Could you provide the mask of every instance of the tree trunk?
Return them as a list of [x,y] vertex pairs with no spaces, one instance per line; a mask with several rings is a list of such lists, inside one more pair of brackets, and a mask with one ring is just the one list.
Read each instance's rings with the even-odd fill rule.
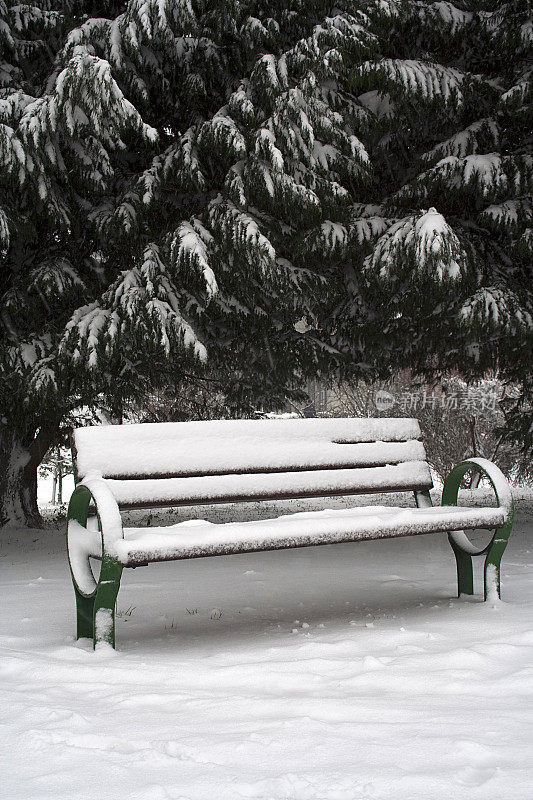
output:
[[57,501],[60,506],[63,501],[63,475],[62,466],[59,464],[57,476],[58,484]]
[[47,428],[39,431],[27,445],[15,435],[7,433],[0,433],[0,526],[42,527],[43,522],[37,503],[37,469],[49,447],[58,439],[58,428]]
[[54,469],[53,475],[52,488],[51,504],[54,505],[55,503],[56,496],[57,478],[57,471]]

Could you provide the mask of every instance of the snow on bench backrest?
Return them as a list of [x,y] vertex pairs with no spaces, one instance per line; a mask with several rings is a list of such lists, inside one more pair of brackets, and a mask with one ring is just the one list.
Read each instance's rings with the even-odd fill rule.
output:
[[231,420],[85,427],[74,431],[73,444],[78,481],[91,472],[107,477],[119,503],[127,505],[178,504],[188,497],[195,503],[271,496],[304,497],[324,494],[347,493],[362,491],[426,489],[432,485],[417,420],[399,418],[347,419]]

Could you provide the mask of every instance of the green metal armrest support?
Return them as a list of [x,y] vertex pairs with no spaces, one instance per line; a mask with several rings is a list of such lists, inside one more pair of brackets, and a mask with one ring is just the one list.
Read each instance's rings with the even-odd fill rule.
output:
[[471,458],[454,467],[445,480],[442,496],[442,506],[456,506],[460,484],[465,474],[471,470],[484,474],[489,480],[496,496],[498,506],[505,511],[505,520],[503,526],[497,529],[488,545],[481,549],[475,547],[463,531],[451,532],[448,537],[456,558],[458,582],[458,594],[472,595],[474,591],[473,584],[473,568],[472,557],[485,555],[484,574],[484,591],[485,601],[493,591],[500,597],[500,563],[511,533],[514,515],[514,506],[509,483],[498,467],[487,459],[481,458]]
[[[105,642],[115,646],[115,634],[114,609],[123,568],[116,558],[109,555],[110,544],[123,537],[122,523],[119,508],[114,497],[103,479],[97,475],[89,475],[75,488],[69,504],[67,519],[67,528],[69,561],[75,593],[77,618],[77,638],[91,638],[94,643]],[[98,521],[98,532],[87,530],[87,522],[90,502],[95,504]],[[101,565],[99,578],[96,582],[88,559],[97,552],[101,556]],[[95,537],[99,537],[102,542],[95,542]],[[73,544],[76,537],[77,547]]]

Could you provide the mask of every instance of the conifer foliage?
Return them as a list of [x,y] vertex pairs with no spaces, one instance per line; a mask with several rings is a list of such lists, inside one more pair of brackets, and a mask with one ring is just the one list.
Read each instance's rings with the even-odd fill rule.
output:
[[180,374],[214,373],[235,409],[263,398],[283,396],[296,377],[330,370],[366,375],[394,364],[431,372],[457,367],[473,376],[493,367],[511,380],[524,380],[531,312],[532,207],[530,26],[526,1],[503,4],[370,0],[339,3],[265,0],[92,0],[43,0],[22,4],[0,0],[0,403],[0,521],[36,517],[35,469],[70,413],[81,405],[120,404]]
[[[524,392],[509,415],[509,434],[527,448],[532,444],[531,411],[527,412],[531,386],[530,369],[532,314],[532,187],[533,183],[531,54],[533,34],[529,3],[516,0],[506,3],[476,2],[399,2],[389,0],[365,6],[380,45],[380,55],[357,65],[351,71],[350,88],[368,114],[359,134],[370,155],[375,177],[369,195],[373,206],[359,205],[348,241],[354,241],[352,267],[356,276],[365,275],[358,285],[367,310],[371,309],[377,322],[374,343],[386,353],[396,352],[397,362],[429,373],[457,369],[470,378],[480,377],[488,369],[498,369],[503,379],[521,381]],[[365,352],[371,352],[373,342],[365,337]]]

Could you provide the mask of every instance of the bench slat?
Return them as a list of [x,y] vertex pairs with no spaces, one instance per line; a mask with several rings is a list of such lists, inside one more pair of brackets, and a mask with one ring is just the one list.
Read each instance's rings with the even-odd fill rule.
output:
[[259,450],[254,453],[244,454],[234,440],[227,443],[227,451],[237,457],[228,460],[228,468],[220,469],[218,454],[199,470],[198,456],[192,444],[187,442],[188,451],[182,450],[180,460],[180,470],[167,473],[155,468],[149,473],[112,474],[108,466],[103,477],[114,479],[134,479],[143,480],[153,478],[220,476],[232,474],[257,474],[290,472],[304,472],[322,470],[355,469],[363,467],[374,467],[399,464],[404,462],[425,460],[426,454],[422,442],[414,440],[406,442],[390,443],[381,442],[356,444],[343,444],[324,442],[321,446],[320,456],[316,452],[316,444],[301,444],[298,451],[298,462],[294,455],[288,453],[285,446],[270,443],[266,453]]
[[317,419],[214,421],[88,427],[75,430],[73,438],[77,476],[81,478],[94,470],[109,479],[217,475],[374,467],[425,459],[418,421],[411,419],[351,419]]
[[368,492],[423,491],[432,487],[432,483],[428,465],[425,461],[412,461],[396,465],[355,469],[339,469],[257,474],[235,474],[216,476],[171,478],[140,480],[107,480],[107,484],[121,508],[137,508],[163,506],[196,505],[207,503],[242,502],[256,500],[336,496]]
[[247,552],[320,545],[380,538],[388,538],[455,530],[500,527],[506,518],[502,508],[441,507],[418,509],[376,506],[332,511],[304,512],[278,518],[237,523],[215,524],[198,520],[164,528],[124,529],[124,539],[115,543],[114,555],[125,565],[137,565],[158,561],[182,559]]

